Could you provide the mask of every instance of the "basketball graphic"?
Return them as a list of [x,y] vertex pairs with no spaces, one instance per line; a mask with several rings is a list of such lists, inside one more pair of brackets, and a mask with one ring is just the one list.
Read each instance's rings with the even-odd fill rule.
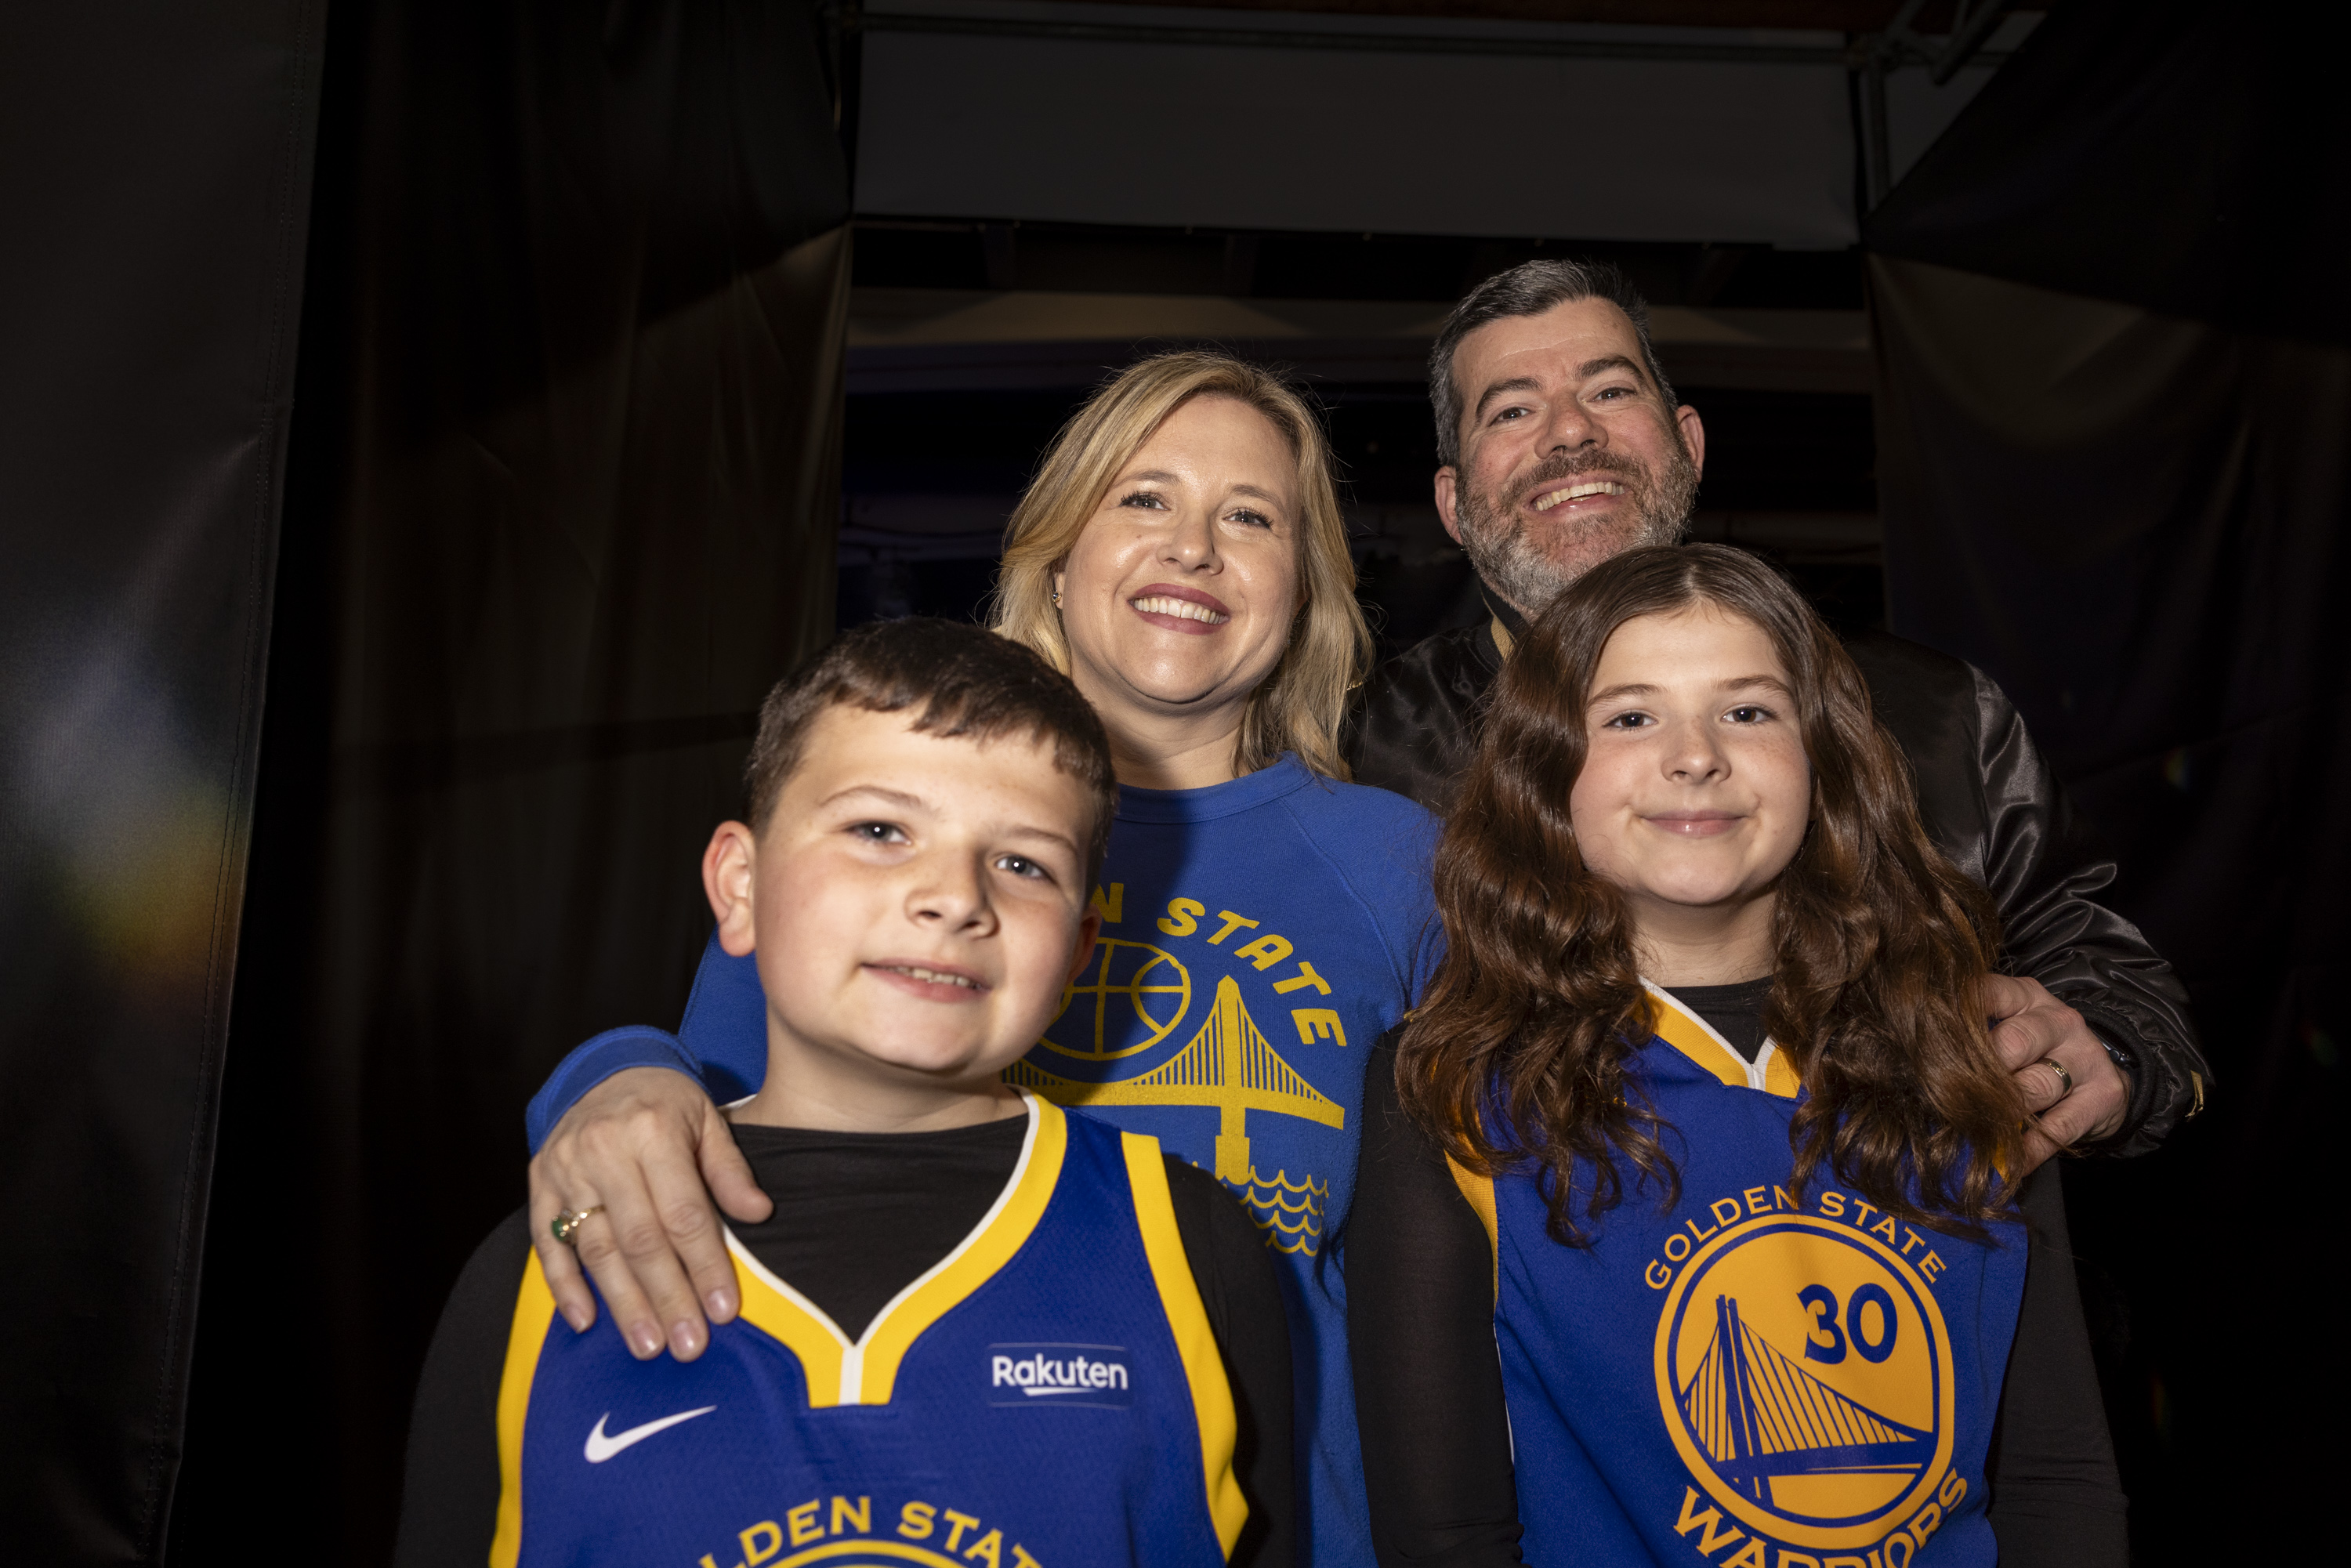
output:
[[1813,1549],[1874,1544],[1931,1500],[1949,1469],[1954,1441],[1954,1393],[1949,1331],[1930,1289],[1902,1254],[1854,1227],[1813,1216],[1772,1213],[1726,1228],[1695,1251],[1668,1291],[1656,1338],[1656,1377],[1662,1416],[1691,1478],[1714,1501],[1761,1536]]
[[1185,966],[1171,954],[1147,943],[1106,937],[1098,943],[1093,958],[1065,989],[1063,1010],[1040,1043],[1048,1051],[1081,1061],[1105,1061],[1137,1055],[1160,1043],[1183,1021],[1191,997],[1191,977]]

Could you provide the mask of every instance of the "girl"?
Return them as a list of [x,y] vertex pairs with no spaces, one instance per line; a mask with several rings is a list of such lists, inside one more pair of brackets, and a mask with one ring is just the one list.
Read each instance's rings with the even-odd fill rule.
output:
[[[1899,757],[1834,634],[1769,567],[1728,547],[1635,550],[1584,575],[1533,627],[1499,679],[1478,757],[1438,852],[1436,887],[1450,950],[1389,1060],[1374,1061],[1348,1262],[1351,1322],[1374,1534],[1383,1563],[1621,1563],[1709,1562],[1748,1568],[1886,1568],[1993,1561],[1986,1474],[2025,1286],[2026,1239],[2000,1173],[2019,1160],[2024,1110],[1973,1000],[1997,950],[1991,903],[1926,839]],[[2008,1436],[2057,1470],[2091,1476],[2082,1512],[2059,1525],[2077,1562],[2120,1554],[2102,1423],[2084,1416],[2081,1376],[2055,1382],[2075,1408],[2009,1410]],[[2022,1332],[2075,1345],[2060,1322]]]

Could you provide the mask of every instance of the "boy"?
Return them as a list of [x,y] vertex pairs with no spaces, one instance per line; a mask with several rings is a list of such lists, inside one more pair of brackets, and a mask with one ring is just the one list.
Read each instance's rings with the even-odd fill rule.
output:
[[[974,627],[904,620],[851,633],[768,698],[747,771],[752,820],[719,826],[704,858],[705,884],[729,954],[753,953],[768,1000],[768,1070],[762,1092],[731,1110],[736,1139],[764,1187],[789,1197],[768,1221],[729,1236],[746,1306],[697,1362],[636,1361],[604,1312],[587,1334],[549,1333],[554,1309],[518,1214],[483,1244],[455,1290],[426,1365],[412,1430],[398,1562],[409,1565],[609,1562],[752,1568],[876,1563],[1025,1568],[1290,1561],[1290,1377],[1280,1288],[1255,1225],[1210,1176],[1129,1135],[1008,1087],[997,1076],[1039,1039],[1092,948],[1099,918],[1086,903],[1116,803],[1106,736],[1073,685],[1024,648]],[[558,1219],[564,1240],[607,1223],[593,1206]]]

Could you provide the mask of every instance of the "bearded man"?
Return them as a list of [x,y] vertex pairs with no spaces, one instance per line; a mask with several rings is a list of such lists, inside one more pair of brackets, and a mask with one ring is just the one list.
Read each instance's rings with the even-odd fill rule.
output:
[[[1474,750],[1479,706],[1527,621],[1586,569],[1630,548],[1680,540],[1697,497],[1706,437],[1698,410],[1677,403],[1648,338],[1646,304],[1618,270],[1604,265],[1534,260],[1482,283],[1451,312],[1431,351],[1429,383],[1441,461],[1434,485],[1439,516],[1479,574],[1490,619],[1426,639],[1384,666],[1368,685],[1349,736],[1356,780],[1401,792],[1442,813]],[[2035,1161],[2064,1146],[2128,1155],[2154,1148],[2178,1124],[2200,1111],[2208,1075],[2176,977],[2134,926],[2095,901],[2116,870],[2079,842],[2061,789],[1999,686],[1970,665],[1898,638],[1869,632],[1846,643],[1869,684],[1875,710],[1911,761],[1926,825],[1942,849],[1994,894],[2011,974],[1995,977],[1986,999],[1998,1044],[2038,1116]]]

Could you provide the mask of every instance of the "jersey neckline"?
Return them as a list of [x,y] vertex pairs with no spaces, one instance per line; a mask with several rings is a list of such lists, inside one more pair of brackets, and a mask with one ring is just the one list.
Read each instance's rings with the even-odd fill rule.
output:
[[902,1360],[922,1333],[978,1291],[1013,1259],[1040,1222],[1058,1182],[1067,1148],[1068,1124],[1061,1109],[1023,1090],[1029,1123],[1019,1160],[996,1202],[957,1246],[894,1296],[852,1342],[828,1313],[766,1268],[728,1228],[725,1236],[743,1289],[742,1319],[790,1349],[801,1363],[810,1408],[889,1405]]
[[1721,1034],[1667,990],[1644,977],[1641,982],[1651,998],[1652,1028],[1656,1037],[1726,1085],[1766,1092],[1781,1098],[1794,1098],[1802,1086],[1792,1063],[1767,1036],[1750,1064]]
[[1121,786],[1117,821],[1164,825],[1197,822],[1235,815],[1260,807],[1298,790],[1315,779],[1315,775],[1291,752],[1286,752],[1264,768],[1223,783],[1192,789],[1170,790]]

